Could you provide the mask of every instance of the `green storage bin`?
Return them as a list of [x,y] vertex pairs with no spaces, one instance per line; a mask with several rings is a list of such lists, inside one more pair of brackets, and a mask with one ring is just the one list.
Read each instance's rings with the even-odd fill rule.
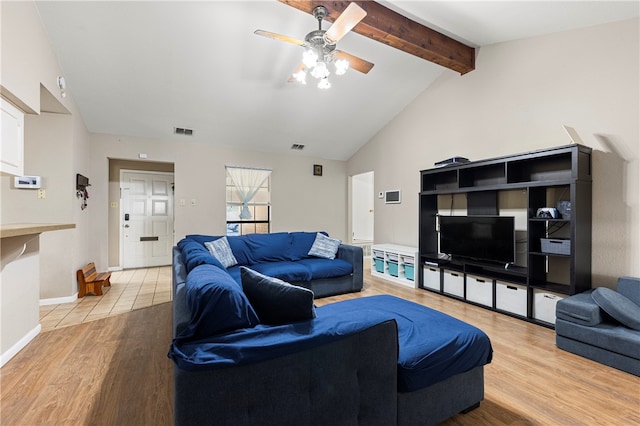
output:
[[388,264],[389,274],[395,277],[398,277],[398,264],[397,262],[389,261],[386,263]]
[[405,264],[405,275],[406,279],[413,281],[414,279],[414,265]]
[[374,259],[375,263],[375,270],[379,273],[384,273],[384,261],[381,259],[376,258]]

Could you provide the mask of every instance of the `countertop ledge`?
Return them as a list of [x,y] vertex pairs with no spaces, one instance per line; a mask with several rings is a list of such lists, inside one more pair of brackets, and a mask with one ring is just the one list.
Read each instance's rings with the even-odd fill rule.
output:
[[12,224],[0,224],[0,238],[4,238],[22,236],[42,233],[43,232],[75,228],[76,224],[52,223],[16,223]]

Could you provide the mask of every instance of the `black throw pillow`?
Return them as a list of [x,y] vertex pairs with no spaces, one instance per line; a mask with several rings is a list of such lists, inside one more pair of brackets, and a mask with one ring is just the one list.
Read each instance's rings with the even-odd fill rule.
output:
[[272,325],[279,325],[316,318],[313,292],[308,289],[287,283],[279,279],[267,276],[245,267],[241,267],[241,278],[243,290],[258,316],[261,323]]

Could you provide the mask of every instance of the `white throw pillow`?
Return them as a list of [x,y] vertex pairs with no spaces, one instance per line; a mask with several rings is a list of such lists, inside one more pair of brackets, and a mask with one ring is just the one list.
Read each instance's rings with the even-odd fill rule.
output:
[[317,233],[315,240],[308,254],[310,256],[314,256],[329,259],[335,259],[336,254],[341,243],[341,240],[334,239],[327,236],[321,233]]
[[219,260],[222,265],[226,268],[236,265],[238,263],[231,249],[228,241],[226,236],[210,242],[205,242],[205,246],[213,256]]

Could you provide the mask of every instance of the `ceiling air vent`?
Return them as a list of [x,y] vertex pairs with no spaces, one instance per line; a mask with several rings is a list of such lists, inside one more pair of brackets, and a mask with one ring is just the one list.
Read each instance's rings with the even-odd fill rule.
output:
[[292,150],[303,150],[305,146],[306,145],[300,144],[293,144],[291,147]]
[[180,135],[191,136],[193,135],[193,129],[183,128],[175,127],[174,130],[174,134]]

